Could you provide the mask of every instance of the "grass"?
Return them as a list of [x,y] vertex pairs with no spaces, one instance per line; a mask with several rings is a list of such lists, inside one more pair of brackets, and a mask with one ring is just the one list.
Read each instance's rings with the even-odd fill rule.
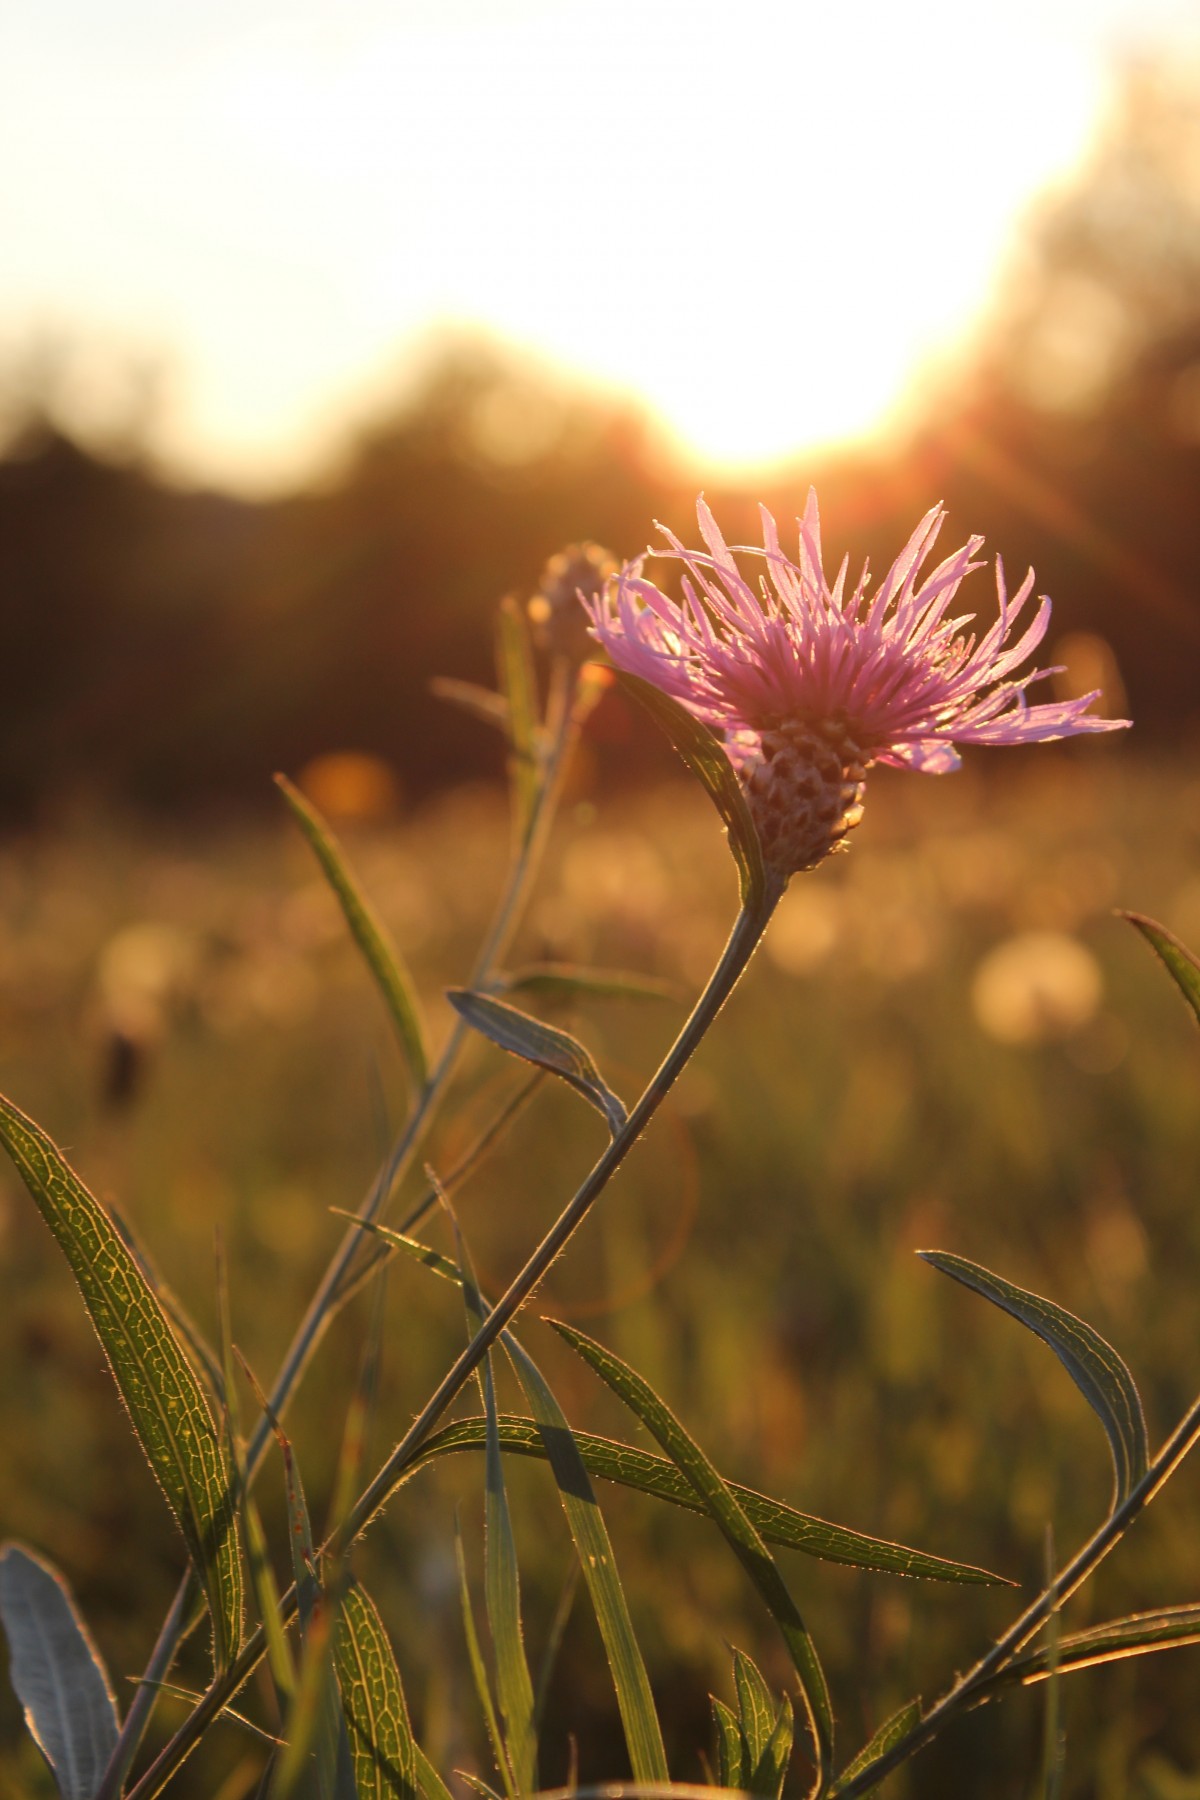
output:
[[[1110,1487],[1104,1438],[1056,1361],[1017,1327],[919,1263],[912,1251],[933,1246],[970,1257],[1082,1314],[1118,1345],[1143,1387],[1154,1446],[1200,1386],[1194,1293],[1200,1258],[1200,1040],[1167,980],[1113,907],[1146,911],[1200,944],[1200,770],[1091,747],[935,781],[877,773],[852,854],[795,883],[744,986],[534,1309],[580,1321],[651,1380],[726,1474],[835,1520],[1039,1582],[1047,1521],[1063,1557],[1102,1515]],[[329,1208],[356,1206],[400,1110],[404,1082],[386,1021],[304,845],[281,814],[277,827],[159,833],[80,820],[0,851],[0,1087],[62,1142],[94,1189],[120,1206],[189,1310],[215,1330],[213,1232],[224,1233],[238,1346],[266,1379],[342,1225]],[[181,1568],[181,1547],[130,1434],[66,1270],[14,1175],[1,1170],[0,1521],[63,1566],[117,1678],[140,1667]],[[675,786],[637,797],[567,806],[518,956],[653,972],[690,994],[705,977],[736,909],[736,881],[704,796]],[[662,1711],[673,1774],[699,1779],[710,1689],[729,1699],[728,1641],[748,1649],[780,1686],[787,1677],[765,1618],[704,1523],[619,1492],[602,1496]],[[451,1519],[461,1497],[468,1553],[479,1552],[483,1463],[461,1459],[412,1483],[360,1550],[434,1761],[488,1773],[462,1645]],[[916,1691],[932,1697],[1017,1610],[1003,1593],[921,1586],[789,1558],[789,1573],[830,1675],[846,1748]],[[441,989],[462,980],[503,865],[508,829],[498,797],[478,789],[451,795],[395,829],[346,834],[362,881],[419,976],[438,1032],[449,1029]],[[1200,1764],[1193,1649],[1064,1682],[1065,1796],[1183,1795]],[[571,1093],[547,1089],[458,1203],[484,1286],[503,1284],[602,1141],[603,1124]],[[1200,1594],[1197,1472],[1187,1468],[1068,1616],[1067,1626]],[[930,1799],[970,1792],[986,1797],[1033,1792],[1041,1748],[1040,1701],[1024,1696],[970,1719],[886,1790]],[[373,1460],[385,1454],[461,1341],[461,1309],[417,1269],[392,1273]],[[572,1732],[584,1775],[620,1773],[619,1739],[595,1628],[577,1603],[552,1687],[545,1780],[565,1777]],[[518,1465],[510,1477],[534,1668],[569,1566],[569,1543],[547,1472]],[[682,1016],[673,1001],[597,1001],[553,1018],[583,1036],[610,1084],[631,1100]],[[317,1522],[333,1480],[346,1371],[357,1357],[366,1313],[352,1311],[330,1334],[291,1418]],[[520,1076],[516,1064],[478,1044],[430,1156],[444,1172]],[[627,1433],[616,1404],[542,1326],[525,1327],[574,1424]],[[179,1795],[253,1793],[259,1755],[229,1726],[213,1759],[178,1778]],[[0,1790],[49,1793],[7,1691],[0,1702]],[[283,1484],[275,1464],[262,1481],[268,1531],[282,1544]],[[179,1679],[204,1679],[197,1649]]]

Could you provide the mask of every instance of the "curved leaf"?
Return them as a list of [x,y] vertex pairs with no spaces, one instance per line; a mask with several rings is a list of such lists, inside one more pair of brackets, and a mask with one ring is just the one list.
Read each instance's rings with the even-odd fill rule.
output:
[[758,912],[764,903],[767,887],[761,844],[736,773],[717,737],[681,704],[650,683],[625,671],[616,671],[622,686],[648,711],[670,739],[677,752],[705,788],[725,824],[729,845],[739,872],[742,904],[747,911]]
[[449,989],[447,999],[467,1024],[504,1050],[559,1076],[600,1110],[614,1136],[624,1124],[628,1115],[622,1101],[605,1083],[587,1049],[571,1034],[542,1022],[500,1000],[483,993],[465,989]]
[[343,849],[317,810],[285,776],[277,773],[275,781],[318,860],[389,1012],[414,1090],[423,1087],[428,1071],[428,1055],[424,1026],[413,983],[399,952],[350,870]]
[[119,1737],[119,1720],[107,1672],[77,1610],[66,1583],[53,1567],[18,1543],[7,1543],[0,1552],[0,1614],[9,1643],[11,1684],[23,1708],[27,1726],[52,1771],[62,1800],[92,1800]]
[[1139,931],[1159,957],[1175,981],[1183,997],[1200,1023],[1200,962],[1186,946],[1162,925],[1144,915],[1125,911],[1122,916]]
[[923,1260],[984,1297],[1021,1322],[1051,1348],[1100,1419],[1109,1441],[1115,1472],[1115,1507],[1123,1503],[1148,1468],[1148,1444],[1142,1404],[1133,1377],[1121,1357],[1090,1325],[1054,1303],[1006,1281],[967,1259],[939,1251],[918,1251]]
[[[977,1585],[1015,1585],[986,1570],[863,1534],[810,1515],[731,1481],[728,1486],[766,1540],[824,1560],[914,1578]],[[701,1513],[706,1510],[689,1481],[672,1462],[634,1446],[573,1430],[571,1434],[587,1472]],[[406,1474],[441,1454],[480,1450],[486,1443],[485,1420],[477,1417],[458,1421],[431,1434],[414,1458]],[[364,1229],[452,1283],[461,1280],[456,1264],[432,1247],[378,1223],[358,1221]],[[545,1457],[546,1449],[535,1421],[500,1413],[497,1426],[502,1449],[518,1455]]]
[[1022,1655],[987,1684],[986,1692],[1013,1684],[1028,1685],[1048,1678],[1052,1672],[1060,1674],[1173,1647],[1181,1647],[1200,1642],[1200,1606],[1195,1603],[1148,1611],[1105,1622],[1081,1632],[1065,1635],[1059,1641],[1053,1658],[1045,1648]]
[[181,1527],[207,1597],[213,1622],[214,1654],[219,1670],[228,1666],[240,1644],[243,1600],[242,1573],[235,1528],[232,1472],[200,1382],[172,1330],[163,1309],[109,1217],[45,1133],[14,1106],[0,1096],[0,1136],[31,1195],[68,1260],[147,1458]]

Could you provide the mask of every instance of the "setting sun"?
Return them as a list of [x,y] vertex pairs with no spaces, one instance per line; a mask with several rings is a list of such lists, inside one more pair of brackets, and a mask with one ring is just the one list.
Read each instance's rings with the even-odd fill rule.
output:
[[4,27],[11,93],[7,131],[18,140],[25,187],[4,208],[10,268],[0,326],[10,349],[51,333],[85,348],[67,404],[84,423],[110,406],[104,359],[163,367],[152,432],[161,454],[179,470],[265,492],[312,470],[355,418],[376,410],[438,328],[483,329],[582,379],[634,394],[656,413],[679,451],[696,460],[744,467],[876,428],[901,408],[923,374],[952,357],[992,296],[1030,199],[1082,156],[1104,98],[1105,61],[1122,9],[1081,21],[1069,5],[953,7],[929,0],[916,7],[631,4],[618,0],[448,0],[442,5],[257,8],[247,22],[223,5],[194,20],[153,15],[129,0],[111,18],[78,4]]

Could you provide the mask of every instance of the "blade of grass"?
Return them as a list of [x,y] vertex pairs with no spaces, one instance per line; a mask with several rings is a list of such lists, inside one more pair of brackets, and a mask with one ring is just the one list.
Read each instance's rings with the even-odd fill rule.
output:
[[554,1474],[609,1663],[634,1779],[643,1783],[670,1780],[663,1739],[645,1666],[634,1631],[608,1532],[571,1428],[540,1370],[510,1331],[502,1338],[537,1424],[545,1454]]
[[[517,1795],[529,1796],[537,1787],[537,1743],[534,1721],[534,1694],[525,1651],[521,1615],[519,1569],[498,1437],[493,1363],[490,1351],[481,1368],[486,1425],[485,1522],[485,1604],[493,1648],[497,1692],[509,1766]],[[466,1243],[451,1212],[458,1248],[460,1273],[469,1339],[481,1325],[486,1315]]]
[[266,1635],[268,1666],[282,1719],[286,1716],[295,1699],[296,1677],[292,1655],[279,1615],[279,1597],[259,1511],[248,1489],[240,1427],[228,1286],[222,1246],[219,1235],[217,1242],[217,1280],[218,1314],[222,1354],[222,1382],[229,1449],[237,1486],[237,1508],[252,1590],[261,1623]]
[[374,979],[393,1025],[414,1092],[419,1092],[427,1081],[429,1065],[425,1027],[412,980],[395,944],[349,868],[344,851],[318,811],[286,777],[280,774],[274,778],[296,821],[310,845],[339,904],[348,927]]
[[779,1628],[795,1668],[817,1754],[819,1784],[826,1780],[833,1755],[833,1715],[825,1676],[804,1621],[764,1541],[722,1477],[648,1383],[619,1358],[576,1329],[558,1321],[549,1321],[560,1335],[626,1403],[691,1482],[754,1585]]
[[516,1800],[516,1792],[492,1695],[491,1687],[476,1628],[460,1528],[456,1518],[455,1544],[461,1603],[469,1663],[493,1756],[509,1800]]

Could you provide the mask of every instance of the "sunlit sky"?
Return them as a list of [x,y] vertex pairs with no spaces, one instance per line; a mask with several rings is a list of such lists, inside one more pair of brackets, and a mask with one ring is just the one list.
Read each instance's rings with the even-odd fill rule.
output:
[[1116,53],[1196,33],[1196,5],[1173,0],[627,0],[207,0],[195,8],[138,0],[38,0],[0,16],[0,379],[34,344],[77,343],[63,405],[102,422],[121,400],[113,369],[163,370],[154,441],[178,472],[265,492],[309,473],[352,420],[380,409],[441,327],[480,327],[585,380],[640,394],[692,456],[742,467],[860,433],[893,415],[931,361],[951,355],[993,294],[1030,196],[1078,166],[1105,103]]

